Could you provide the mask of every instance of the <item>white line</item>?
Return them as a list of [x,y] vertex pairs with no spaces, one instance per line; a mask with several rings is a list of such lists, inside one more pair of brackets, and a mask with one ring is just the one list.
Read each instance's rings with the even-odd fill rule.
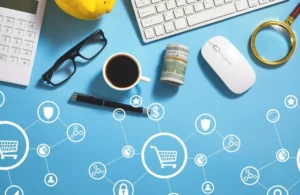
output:
[[7,170],[8,175],[11,186],[13,185],[12,182],[9,170]]
[[274,125],[277,135],[281,148],[283,148],[283,146],[280,138],[276,124],[275,122]]
[[67,129],[68,127],[59,117],[58,119]]
[[196,131],[183,140],[184,142],[191,138],[193,136],[198,132]]
[[196,158],[188,157],[189,160],[194,160]]
[[133,185],[135,185],[144,177],[145,177],[148,172],[145,172],[136,182],[135,181]]
[[120,123],[123,133],[125,140],[125,141],[128,146],[128,142],[124,129],[122,122],[121,120]]
[[135,155],[141,155],[141,153],[135,153]]
[[298,159],[295,157],[290,157],[290,159]]
[[117,161],[125,157],[122,156],[106,164],[106,166],[108,166]]
[[205,182],[207,181],[206,174],[204,167],[203,165],[202,169],[203,167],[203,171]]
[[215,132],[223,139],[224,139],[224,135],[223,137],[216,129]]
[[107,180],[114,185],[115,183],[110,180],[109,178],[105,177],[106,181]]
[[263,166],[263,167],[259,169],[259,171],[266,168],[267,167],[277,162],[277,160],[274,161],[270,163],[265,166]]
[[159,121],[157,121],[158,129],[159,127],[159,132],[162,132],[160,126]]
[[48,173],[50,173],[47,159],[45,156],[45,160]]
[[288,190],[289,191],[295,187],[300,181],[299,179],[296,183],[291,186]]
[[68,140],[68,138],[65,138],[65,139],[57,143],[50,147],[51,148],[52,148]]
[[206,157],[209,158],[225,150],[224,149],[224,148]]
[[40,121],[39,119],[33,123],[24,130],[26,131],[34,125]]
[[262,187],[267,191],[268,191],[268,188],[267,188],[259,182],[257,183]]
[[38,150],[35,148],[30,148],[30,150]]
[[167,181],[170,193],[172,193],[172,192],[171,188],[170,183],[168,178]]

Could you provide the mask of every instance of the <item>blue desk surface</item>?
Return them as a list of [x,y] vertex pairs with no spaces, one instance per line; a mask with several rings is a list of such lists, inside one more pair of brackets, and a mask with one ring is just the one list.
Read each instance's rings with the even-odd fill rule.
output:
[[[210,113],[217,119],[217,129],[223,137],[232,133],[238,135],[242,142],[240,150],[236,153],[231,154],[224,151],[210,158],[205,168],[206,179],[215,183],[215,195],[235,194],[252,195],[264,195],[268,191],[259,184],[251,187],[244,185],[240,179],[240,172],[246,166],[250,165],[260,168],[276,160],[275,153],[280,147],[274,126],[265,119],[266,112],[272,108],[278,109],[281,114],[277,127],[284,148],[288,149],[292,157],[296,157],[299,146],[300,108],[289,109],[284,106],[284,98],[291,93],[300,97],[299,83],[300,61],[299,49],[286,65],[271,69],[258,65],[251,59],[248,47],[249,38],[255,27],[263,20],[276,17],[284,20],[299,1],[294,0],[198,29],[150,44],[142,44],[134,14],[129,0],[120,0],[116,4],[112,12],[97,21],[80,21],[65,14],[52,1],[48,1],[42,30],[30,86],[26,88],[0,83],[0,89],[6,96],[5,105],[0,108],[0,119],[14,122],[25,128],[29,126],[37,120],[36,109],[41,102],[48,100],[55,101],[61,109],[60,119],[67,125],[77,122],[83,124],[87,131],[87,136],[82,143],[65,142],[52,149],[50,156],[47,158],[50,171],[58,174],[59,182],[55,188],[46,187],[43,181],[47,172],[45,160],[39,157],[34,150],[30,151],[26,161],[17,169],[10,171],[12,183],[21,186],[27,195],[40,194],[48,195],[53,194],[112,194],[112,184],[107,180],[95,181],[88,176],[88,166],[95,161],[108,163],[120,157],[125,142],[120,125],[112,117],[112,112],[91,106],[87,107],[71,104],[68,100],[74,91],[82,92],[121,102],[128,103],[131,96],[137,94],[143,96],[145,106],[155,102],[163,104],[166,110],[166,115],[160,123],[162,131],[171,132],[184,139],[195,132],[194,121],[200,113]],[[257,81],[250,91],[241,96],[234,96],[202,59],[199,53],[200,49],[205,42],[215,35],[225,36],[234,43],[251,63],[257,74]],[[80,65],[76,74],[64,86],[51,90],[38,83],[41,76],[64,52],[98,28],[102,28],[109,41],[105,50],[94,60],[87,64]],[[129,52],[140,60],[144,75],[153,78],[150,84],[140,83],[138,87],[128,92],[116,92],[109,88],[103,80],[101,71],[105,60],[115,52]],[[176,88],[159,83],[159,77],[165,46],[170,43],[179,43],[187,45],[190,49],[189,62],[184,86]],[[296,160],[292,158],[286,163],[276,163],[260,171],[260,183],[268,188],[274,185],[282,185],[289,189],[300,177],[300,173],[296,165]],[[189,160],[185,169],[180,175],[169,180],[172,191],[182,195],[201,194],[201,185],[205,181],[202,168],[196,166],[193,160]],[[150,136],[158,132],[157,124],[146,118],[128,115],[123,124],[129,143],[140,153],[143,145]],[[66,138],[66,127],[58,121],[52,124],[36,123],[27,131],[31,148],[35,148],[42,143],[53,145]],[[139,155],[131,159],[122,159],[109,166],[107,176],[111,181],[116,182],[122,178],[135,182],[146,172]],[[199,153],[210,155],[222,149],[222,139],[217,133],[206,136],[196,134],[186,141],[189,157],[193,158]],[[154,194],[165,195],[170,192],[167,181],[158,179],[148,174],[135,185],[136,194],[150,195]],[[0,171],[0,193],[4,193],[10,182],[6,171]],[[290,190],[291,195],[300,194],[300,184]],[[293,24],[295,31],[300,32],[300,19]]]

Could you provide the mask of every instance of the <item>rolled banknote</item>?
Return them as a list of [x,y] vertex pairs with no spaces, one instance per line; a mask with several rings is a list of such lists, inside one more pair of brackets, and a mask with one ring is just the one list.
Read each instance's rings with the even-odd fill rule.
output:
[[179,86],[184,84],[186,69],[188,61],[189,48],[186,46],[179,44],[169,44],[166,49],[163,68],[162,71],[160,80],[164,83],[175,86]]

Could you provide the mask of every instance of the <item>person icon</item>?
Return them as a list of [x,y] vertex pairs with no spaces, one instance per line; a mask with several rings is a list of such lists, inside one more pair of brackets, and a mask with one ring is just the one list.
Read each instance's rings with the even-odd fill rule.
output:
[[205,191],[208,192],[212,191],[211,186],[208,184],[206,184],[206,186]]
[[49,176],[48,182],[46,183],[51,184],[55,183],[54,178],[53,180],[53,176]]

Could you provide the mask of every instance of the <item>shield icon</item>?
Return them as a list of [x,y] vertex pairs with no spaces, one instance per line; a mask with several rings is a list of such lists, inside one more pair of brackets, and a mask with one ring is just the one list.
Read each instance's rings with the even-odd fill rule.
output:
[[53,117],[54,110],[53,107],[44,107],[43,110],[45,118],[49,120],[50,119]]
[[207,119],[202,119],[201,122],[201,126],[204,131],[206,131],[210,128],[211,122],[211,120]]

